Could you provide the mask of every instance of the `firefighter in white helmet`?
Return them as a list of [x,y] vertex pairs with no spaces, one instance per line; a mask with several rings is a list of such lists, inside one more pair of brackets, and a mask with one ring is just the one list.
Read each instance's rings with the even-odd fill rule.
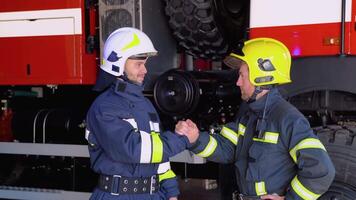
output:
[[168,131],[161,134],[159,117],[155,109],[148,99],[143,96],[143,83],[147,71],[145,65],[148,58],[157,54],[156,50],[147,35],[141,31],[134,28],[121,28],[111,33],[104,46],[101,69],[94,89],[98,91],[106,90],[94,101],[87,114],[87,124],[86,137],[88,141],[92,169],[100,175],[98,185],[90,199],[126,199],[153,200],[164,199],[175,200],[179,193],[177,180],[174,173],[170,168],[169,158],[189,147],[190,143],[186,137]]
[[209,160],[224,163],[234,163],[236,178],[239,191],[235,197],[241,200],[267,199],[274,200],[314,200],[320,197],[332,183],[335,173],[335,169],[328,155],[324,146],[313,132],[306,118],[293,106],[282,98],[276,86],[291,82],[290,77],[291,57],[288,48],[280,42],[270,38],[256,38],[245,42],[243,48],[237,53],[231,53],[226,60],[226,64],[239,70],[239,77],[236,84],[240,87],[241,97],[244,102],[241,106],[235,122],[224,125],[219,134],[200,133],[195,124],[189,120],[179,122],[176,126],[176,131],[182,134],[186,134],[191,142],[196,144],[189,150]]

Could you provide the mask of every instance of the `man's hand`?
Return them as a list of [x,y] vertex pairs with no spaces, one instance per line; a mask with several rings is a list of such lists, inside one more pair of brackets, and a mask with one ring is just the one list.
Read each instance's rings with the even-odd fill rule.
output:
[[189,119],[187,120],[186,121],[187,125],[188,123],[189,128],[189,132],[187,136],[190,142],[191,143],[195,143],[197,140],[199,136],[199,130],[194,122]]
[[178,198],[176,197],[170,197],[169,200],[178,200]]
[[190,143],[195,143],[199,136],[199,130],[196,125],[195,123],[188,119],[189,120],[183,121],[179,121],[176,125],[175,132],[178,134],[187,136]]
[[261,199],[270,200],[283,200],[286,198],[284,196],[280,196],[276,194],[273,194],[269,195],[265,195],[261,196]]
[[180,121],[176,124],[175,128],[175,132],[180,135],[187,135],[187,134],[189,131],[189,127],[187,122],[185,121]]

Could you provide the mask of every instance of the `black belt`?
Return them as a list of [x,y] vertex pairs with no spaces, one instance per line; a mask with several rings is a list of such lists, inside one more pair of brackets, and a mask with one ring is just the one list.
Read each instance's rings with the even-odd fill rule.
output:
[[152,194],[159,190],[159,183],[158,179],[156,175],[149,177],[139,177],[141,178],[133,177],[125,177],[118,175],[101,175],[100,174],[98,188],[113,195],[128,194],[145,194],[143,193]]

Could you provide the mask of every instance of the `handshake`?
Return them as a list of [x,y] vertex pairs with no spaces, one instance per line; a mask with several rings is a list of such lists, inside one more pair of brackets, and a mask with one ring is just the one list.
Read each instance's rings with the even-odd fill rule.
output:
[[190,143],[195,143],[199,136],[199,130],[194,122],[189,119],[185,121],[180,121],[176,124],[175,128],[175,132],[180,135],[184,135],[187,136]]

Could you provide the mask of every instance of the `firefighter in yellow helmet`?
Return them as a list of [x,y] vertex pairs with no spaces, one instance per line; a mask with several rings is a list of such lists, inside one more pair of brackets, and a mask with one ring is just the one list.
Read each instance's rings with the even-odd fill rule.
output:
[[253,101],[256,100],[257,95],[265,89],[271,89],[274,85],[283,84],[291,82],[290,76],[291,58],[289,51],[281,42],[270,38],[257,38],[245,42],[245,43],[240,56],[238,53],[232,52],[224,61],[230,68],[238,68],[240,69],[239,73],[244,72],[248,74],[247,81],[251,83],[252,87],[255,89],[252,95],[243,93],[252,91],[244,91],[245,85],[242,85],[244,80],[242,75],[239,79],[236,85],[240,86],[243,100]]
[[233,52],[224,60],[228,66],[238,69],[239,77],[237,83],[241,90],[241,97],[244,101],[240,108],[235,122],[225,124],[217,134],[211,134],[204,132],[200,133],[195,124],[189,120],[179,122],[176,126],[178,133],[186,135],[193,144],[190,150],[200,156],[212,161],[223,163],[234,163],[238,192],[235,197],[242,200],[265,199],[280,200],[284,199],[291,200],[313,200],[318,198],[326,191],[333,181],[335,170],[324,146],[313,132],[306,118],[293,106],[281,97],[276,86],[291,82],[290,75],[291,57],[287,47],[277,40],[269,38],[256,38],[245,42],[240,52]]

